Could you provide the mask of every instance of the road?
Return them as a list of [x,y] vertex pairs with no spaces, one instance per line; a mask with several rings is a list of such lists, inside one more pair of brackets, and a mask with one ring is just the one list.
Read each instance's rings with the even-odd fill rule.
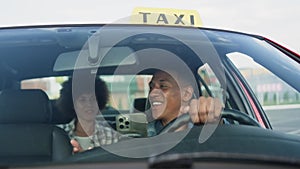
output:
[[300,105],[292,105],[290,106],[275,106],[265,107],[265,110],[273,128],[273,130],[276,130],[291,134],[295,134],[300,135]]

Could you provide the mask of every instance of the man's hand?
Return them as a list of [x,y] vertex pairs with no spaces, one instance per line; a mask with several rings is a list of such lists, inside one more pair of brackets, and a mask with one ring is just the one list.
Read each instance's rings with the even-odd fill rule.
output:
[[190,105],[184,106],[181,109],[180,115],[185,113],[189,113],[191,118],[192,122],[196,124],[198,123],[215,122],[219,121],[221,113],[223,107],[221,102],[220,99],[217,98],[207,97],[202,96],[198,99],[192,99],[189,104]]

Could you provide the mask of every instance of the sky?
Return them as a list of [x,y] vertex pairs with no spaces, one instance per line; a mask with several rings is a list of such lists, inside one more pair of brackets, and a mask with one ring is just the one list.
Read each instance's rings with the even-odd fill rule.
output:
[[135,7],[151,7],[164,8],[187,9],[198,10],[204,27],[218,28],[257,34],[265,36],[280,43],[296,52],[300,53],[300,18],[300,12],[297,11],[300,7],[300,0],[127,0],[129,1],[121,0],[56,0],[47,1],[43,0],[2,0],[0,8],[0,27],[11,26],[16,26],[40,24],[83,23],[109,23],[118,21],[122,18],[130,16]]

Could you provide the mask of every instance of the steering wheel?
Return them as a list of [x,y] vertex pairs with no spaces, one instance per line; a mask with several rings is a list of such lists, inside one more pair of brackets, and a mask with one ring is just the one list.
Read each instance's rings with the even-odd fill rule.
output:
[[221,114],[221,117],[225,119],[229,119],[239,122],[239,124],[248,125],[260,127],[262,126],[254,119],[246,114],[236,110],[232,109],[225,108]]
[[[261,125],[255,120],[251,117],[246,114],[236,110],[232,109],[224,108],[221,114],[221,118],[236,121],[240,124],[261,127]],[[188,113],[186,113],[177,118],[173,123],[166,126],[160,133],[160,134],[163,133],[173,132],[180,127],[186,124],[191,123],[191,121],[190,117]]]

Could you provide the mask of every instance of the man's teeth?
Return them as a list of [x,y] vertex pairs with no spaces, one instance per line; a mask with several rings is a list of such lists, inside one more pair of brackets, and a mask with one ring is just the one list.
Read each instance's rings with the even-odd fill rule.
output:
[[161,105],[163,103],[159,102],[153,102],[152,105],[156,106],[157,105]]

